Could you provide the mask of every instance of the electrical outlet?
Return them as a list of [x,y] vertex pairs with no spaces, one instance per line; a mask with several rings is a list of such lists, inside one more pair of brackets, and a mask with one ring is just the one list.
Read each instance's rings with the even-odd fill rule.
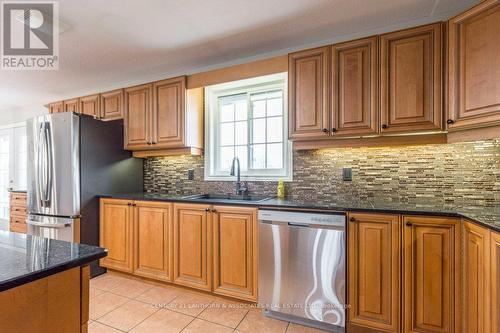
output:
[[188,172],[188,180],[194,180],[194,171],[193,169],[189,169]]
[[352,168],[343,168],[342,173],[342,177],[343,181],[352,181]]

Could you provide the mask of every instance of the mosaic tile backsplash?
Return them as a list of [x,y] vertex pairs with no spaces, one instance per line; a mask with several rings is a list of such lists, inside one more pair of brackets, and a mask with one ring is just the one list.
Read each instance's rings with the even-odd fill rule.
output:
[[[286,183],[286,194],[293,199],[309,201],[335,199],[408,201],[407,202],[431,201],[436,204],[446,204],[476,206],[497,206],[500,201],[500,139],[465,143],[395,147],[357,148],[340,148],[294,152],[293,161],[293,182]],[[144,163],[144,184],[146,192],[158,192],[174,195],[187,195],[203,193],[232,193],[234,189],[234,182],[204,181],[204,157],[181,156],[175,157],[148,158]],[[248,182],[248,188],[252,194],[275,196],[277,183],[273,182]],[[342,181],[342,170],[345,166],[352,168],[353,181]],[[187,169],[195,169],[195,180],[187,180]]]

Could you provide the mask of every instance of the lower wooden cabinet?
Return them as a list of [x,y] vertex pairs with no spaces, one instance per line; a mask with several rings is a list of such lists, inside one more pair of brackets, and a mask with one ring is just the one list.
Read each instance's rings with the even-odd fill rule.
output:
[[213,289],[215,293],[227,296],[234,297],[251,301],[257,301],[258,259],[258,237],[257,210],[252,208],[221,206],[214,206],[213,223],[213,268],[214,284]]
[[10,212],[10,223],[9,230],[13,232],[23,233],[27,233],[27,226],[26,222],[27,218],[27,194],[23,192],[10,192],[10,202],[9,206]]
[[257,209],[242,207],[147,201],[138,201],[102,198],[100,202],[100,245],[108,249],[108,257],[101,259],[101,266],[147,278],[169,282],[244,300],[257,301],[257,276],[258,254]]
[[132,232],[133,228],[132,223],[131,201],[127,200],[109,199],[101,199],[100,204],[100,245],[108,250],[108,256],[100,260],[101,266],[126,272],[133,272],[133,261]]
[[173,282],[179,284],[205,290],[211,290],[212,286],[210,258],[211,260],[211,241],[209,235],[211,228],[211,221],[210,206],[197,204],[174,204],[174,245],[173,249],[174,257],[174,275]]
[[134,221],[134,274],[150,278],[168,281],[172,281],[172,252],[171,247],[173,239],[172,234],[172,204],[163,202],[145,202],[137,201],[132,204],[133,209]]
[[401,271],[400,231],[399,215],[359,213],[349,213],[348,218],[348,294],[350,306],[348,312],[349,317],[348,330],[363,332],[363,329],[369,328],[371,332],[400,332],[400,303]]
[[491,232],[491,242],[490,250],[491,266],[490,278],[491,290],[490,294],[491,300],[490,304],[491,322],[491,332],[500,332],[500,233]]

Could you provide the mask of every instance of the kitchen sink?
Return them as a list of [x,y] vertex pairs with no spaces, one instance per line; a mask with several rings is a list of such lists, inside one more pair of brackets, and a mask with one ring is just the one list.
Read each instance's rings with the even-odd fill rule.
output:
[[256,203],[264,201],[270,199],[269,197],[246,195],[221,194],[198,194],[196,195],[192,195],[183,197],[183,199],[186,199],[200,201],[207,201],[228,202],[252,202]]

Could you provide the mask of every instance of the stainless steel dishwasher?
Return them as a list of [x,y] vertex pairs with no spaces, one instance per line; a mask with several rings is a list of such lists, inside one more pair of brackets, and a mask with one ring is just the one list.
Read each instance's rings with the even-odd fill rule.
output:
[[336,332],[345,332],[346,268],[346,237],[345,233],[346,221],[345,215],[276,210],[259,210],[259,305],[264,308],[264,313],[269,316]]

